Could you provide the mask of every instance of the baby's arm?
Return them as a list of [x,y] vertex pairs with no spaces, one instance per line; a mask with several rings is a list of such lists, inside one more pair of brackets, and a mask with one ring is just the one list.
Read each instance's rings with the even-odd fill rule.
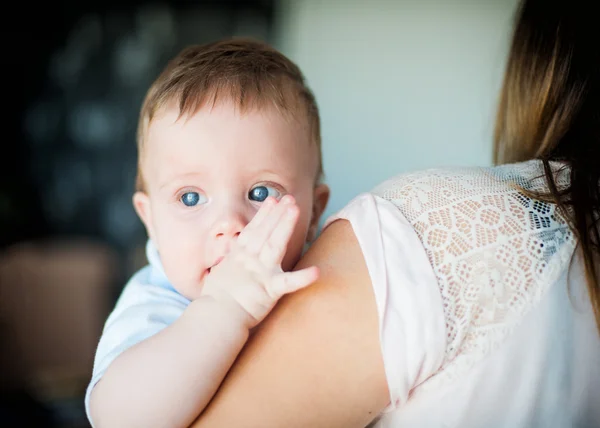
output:
[[250,330],[267,315],[281,296],[312,283],[317,277],[316,267],[294,272],[282,272],[280,265],[298,217],[298,210],[290,197],[278,203],[269,199],[239,237],[234,249],[207,277],[201,297],[190,304],[181,317],[158,333],[127,350],[114,360],[92,392],[90,404],[91,417],[96,427],[110,426],[171,427],[188,426],[209,402],[247,340]]
[[[91,416],[95,427],[170,427],[187,426],[209,401],[248,337],[248,331],[237,316],[207,296],[193,301],[178,320],[155,335],[126,350],[114,360],[92,392],[90,403]],[[193,402],[191,396],[199,401]]]

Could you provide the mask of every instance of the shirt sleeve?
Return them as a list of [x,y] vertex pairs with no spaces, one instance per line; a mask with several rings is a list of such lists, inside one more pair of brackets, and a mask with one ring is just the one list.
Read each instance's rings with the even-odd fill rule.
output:
[[338,219],[349,220],[362,251],[371,280],[379,317],[379,331],[381,348],[390,396],[390,403],[385,412],[392,411],[406,403],[412,389],[435,373],[442,364],[446,344],[444,315],[441,297],[436,277],[420,239],[413,228],[396,205],[373,194],[365,193],[356,197],[344,208],[326,221],[325,227]]
[[125,287],[115,307],[107,319],[95,355],[92,377],[86,391],[85,400],[85,407],[89,422],[93,425],[89,409],[90,396],[94,387],[102,377],[111,363],[123,352],[140,342],[156,334],[180,317],[189,303],[187,299],[171,288],[147,283],[151,267],[143,269],[134,276]]

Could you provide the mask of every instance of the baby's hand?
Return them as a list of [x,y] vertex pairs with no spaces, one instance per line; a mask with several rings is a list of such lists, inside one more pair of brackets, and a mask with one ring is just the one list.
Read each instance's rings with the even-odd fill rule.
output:
[[213,268],[206,278],[202,292],[202,296],[209,296],[235,310],[242,309],[244,322],[249,329],[255,326],[266,317],[281,296],[310,285],[318,278],[318,270],[315,266],[292,272],[283,272],[281,264],[299,216],[299,211],[293,198],[288,195],[278,202],[272,198],[265,200],[256,215],[240,234],[231,250],[218,265]]

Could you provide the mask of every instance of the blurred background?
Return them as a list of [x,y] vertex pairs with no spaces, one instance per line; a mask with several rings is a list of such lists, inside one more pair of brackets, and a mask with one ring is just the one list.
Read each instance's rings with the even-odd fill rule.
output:
[[207,42],[234,35],[250,36],[272,43],[302,68],[321,109],[325,177],[333,192],[326,216],[339,209],[355,195],[396,174],[423,168],[454,165],[490,165],[493,123],[516,0],[196,0],[157,2],[126,0],[88,0],[84,2],[64,1],[19,5],[8,17],[17,27],[6,34],[1,58],[6,92],[12,99],[5,108],[7,132],[0,155],[0,427],[87,427],[82,398],[91,374],[94,351],[105,319],[129,276],[146,263],[144,252],[145,233],[131,206],[136,164],[135,130],[138,113],[145,91],[169,59],[187,44]]

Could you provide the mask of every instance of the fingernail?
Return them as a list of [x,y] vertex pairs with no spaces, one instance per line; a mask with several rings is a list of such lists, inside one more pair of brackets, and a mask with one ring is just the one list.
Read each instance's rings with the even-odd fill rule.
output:
[[283,197],[281,201],[285,204],[291,204],[293,202],[293,198],[290,196],[287,195]]

